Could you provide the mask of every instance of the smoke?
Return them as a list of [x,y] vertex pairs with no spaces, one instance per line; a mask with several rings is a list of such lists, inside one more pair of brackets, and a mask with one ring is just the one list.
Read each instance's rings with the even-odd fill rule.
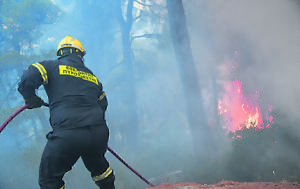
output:
[[[231,138],[226,137],[213,118],[208,118],[217,137],[212,139],[218,146],[215,150],[218,156],[205,161],[194,158],[193,143],[187,120],[183,89],[177,64],[171,47],[155,40],[149,41],[139,39],[134,41],[133,46],[135,53],[135,74],[137,91],[138,131],[133,130],[130,125],[122,125],[120,118],[124,112],[120,105],[119,96],[123,95],[128,98],[132,98],[120,90],[120,79],[122,72],[126,72],[126,65],[114,65],[120,60],[121,44],[120,32],[108,30],[114,22],[114,15],[109,12],[110,2],[90,1],[86,3],[57,1],[57,4],[63,6],[66,12],[62,21],[52,26],[45,26],[44,47],[55,48],[55,43],[66,35],[72,35],[80,39],[87,51],[86,65],[100,78],[108,95],[109,105],[107,113],[107,121],[110,128],[110,140],[109,145],[133,167],[152,182],[156,184],[163,182],[179,182],[190,181],[202,183],[214,182],[223,179],[220,175],[234,174],[235,169],[230,172],[221,170],[236,159],[216,159],[224,156],[233,150]],[[299,2],[290,0],[254,0],[250,1],[222,0],[209,1],[205,0],[183,0],[194,60],[196,64],[204,97],[205,107],[209,115],[213,113],[216,98],[212,95],[216,88],[218,93],[222,92],[222,82],[235,79],[241,80],[243,91],[250,94],[259,90],[260,99],[259,104],[263,110],[271,105],[274,110],[279,110],[284,116],[274,116],[275,121],[283,125],[287,122],[292,123],[299,123],[298,100],[300,90],[298,86],[300,65],[300,35]],[[38,168],[40,157],[45,141],[44,135],[50,130],[48,121],[44,120],[36,130],[40,137],[28,138],[20,141],[12,137],[19,133],[14,127],[5,129],[6,136],[0,138],[1,170],[8,170],[0,172],[0,189],[16,188],[21,185],[30,188],[37,188]],[[293,137],[299,137],[299,127],[293,126],[282,133],[277,130],[274,136],[279,145],[283,146],[287,150],[274,153],[278,148],[271,142],[268,152],[258,151],[250,157],[259,156],[258,152],[265,153],[261,161],[265,161],[281,153],[291,154],[288,159],[292,162],[297,162],[297,146],[293,145]],[[147,186],[143,182],[109,153],[107,157],[116,174],[116,182],[117,188],[142,188]],[[66,174],[65,178],[67,188],[96,188],[82,162],[78,161],[72,171]],[[129,151],[130,147],[124,141],[124,129],[128,133],[138,132],[139,145],[142,149],[134,151]],[[25,124],[18,137],[27,135],[26,128],[31,128],[31,122]],[[32,114],[26,111],[21,114],[28,120],[32,119]],[[170,45],[169,36],[164,36],[163,42]],[[18,148],[19,143],[26,143],[25,148]],[[246,148],[242,153],[248,155],[250,149]],[[217,88],[213,86],[213,81],[217,81]],[[212,149],[202,149],[204,153]],[[278,160],[273,164],[281,164]],[[49,112],[43,112],[47,117]],[[56,40],[46,41],[50,38]]]
[[[263,1],[256,0],[250,1],[236,1],[232,0],[226,1],[219,0],[209,1],[196,1],[184,1],[190,35],[194,57],[198,65],[198,71],[201,76],[203,86],[209,90],[210,81],[214,76],[217,81],[219,94],[223,94],[222,85],[225,81],[241,80],[242,86],[242,90],[247,94],[253,94],[258,90],[259,98],[259,105],[262,111],[266,111],[271,104],[275,121],[275,128],[273,132],[265,135],[265,142],[270,141],[271,145],[267,148],[267,153],[260,151],[260,144],[252,145],[257,147],[256,152],[251,150],[251,145],[247,147],[246,143],[252,144],[252,141],[245,139],[244,144],[245,150],[233,151],[237,155],[231,157],[239,157],[243,159],[243,153],[249,159],[259,157],[265,162],[267,168],[267,162],[271,163],[270,169],[274,169],[281,164],[277,157],[283,158],[280,154],[286,154],[285,158],[294,163],[294,168],[286,164],[287,169],[295,169],[295,172],[299,172],[300,166],[297,160],[299,156],[298,149],[294,144],[299,144],[299,126],[300,117],[298,112],[299,106],[298,100],[300,89],[297,84],[300,79],[299,73],[300,67],[300,26],[299,1],[294,0],[282,1],[278,0],[272,1],[271,0]],[[243,175],[245,179],[247,174],[240,171],[241,162],[237,159],[232,159],[227,162],[231,162],[231,165],[235,165],[239,167],[225,174],[229,175]],[[235,146],[233,150],[239,149]],[[204,96],[209,100],[209,96]]]
[[[294,0],[284,1],[276,0],[274,1],[243,1],[239,2],[233,1],[213,1],[202,3],[204,1],[186,2],[186,5],[192,5],[193,10],[196,14],[188,18],[191,29],[196,29],[196,33],[192,33],[192,38],[199,38],[197,31],[204,31],[207,25],[212,33],[208,38],[208,43],[204,43],[206,48],[210,49],[213,57],[217,65],[224,64],[228,59],[232,62],[239,61],[237,72],[233,77],[237,77],[243,81],[247,91],[260,91],[262,98],[262,103],[272,104],[286,112],[290,119],[296,120],[300,118],[297,112],[298,107],[296,102],[300,89],[297,85],[300,75],[297,73],[300,67],[299,61],[300,59],[300,33],[299,4]],[[195,9],[199,9],[201,5],[206,8],[205,13],[197,13]],[[201,19],[203,14],[205,14],[207,23],[200,22],[194,19]],[[201,55],[197,59],[200,64],[204,62]],[[238,53],[239,57],[234,57],[234,52]],[[198,7],[193,5],[198,3]],[[200,53],[195,52],[196,56]],[[200,10],[197,12],[204,12]]]
[[[261,106],[266,109],[269,105],[284,112],[290,121],[299,121],[300,117],[297,110],[298,108],[297,102],[300,90],[297,86],[300,77],[298,73],[300,66],[299,62],[300,58],[300,34],[299,3],[293,0],[285,1],[276,0],[274,1],[244,1],[240,2],[232,1],[185,1],[185,4],[189,25],[195,60],[198,62],[200,74],[204,75],[204,81],[207,76],[203,70],[208,70],[213,66],[217,67],[216,75],[220,81],[238,79],[242,81],[243,92],[252,93],[259,90]],[[231,69],[232,65],[236,68]]]

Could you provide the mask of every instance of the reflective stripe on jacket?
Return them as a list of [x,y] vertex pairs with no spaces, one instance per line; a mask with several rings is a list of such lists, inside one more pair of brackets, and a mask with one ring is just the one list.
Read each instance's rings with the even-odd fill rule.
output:
[[103,94],[102,85],[95,76],[84,64],[81,58],[74,54],[60,57],[56,60],[45,61],[33,64],[26,70],[24,72],[19,83],[18,89],[25,99],[35,95],[35,90],[43,84],[48,97],[50,108],[50,123],[53,129],[67,129],[86,126],[105,124],[104,112],[97,100]]

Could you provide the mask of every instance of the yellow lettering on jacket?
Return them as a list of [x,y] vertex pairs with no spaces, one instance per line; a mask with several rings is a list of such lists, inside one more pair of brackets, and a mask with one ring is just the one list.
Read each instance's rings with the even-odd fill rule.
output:
[[79,71],[75,68],[70,66],[63,65],[59,65],[59,74],[62,75],[67,75],[77,77],[82,79],[85,80],[92,82],[98,85],[98,81],[96,77],[93,75],[89,73],[81,71]]

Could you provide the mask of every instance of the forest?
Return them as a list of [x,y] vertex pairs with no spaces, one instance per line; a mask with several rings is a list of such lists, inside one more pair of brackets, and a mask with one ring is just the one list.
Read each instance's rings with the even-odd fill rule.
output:
[[[110,130],[109,146],[115,151],[129,164],[153,184],[191,182],[202,184],[211,184],[226,180],[241,182],[258,182],[263,181],[276,182],[287,181],[300,183],[300,125],[299,102],[300,90],[299,86],[300,54],[300,3],[296,0],[239,1],[235,0],[109,0],[0,0],[0,124],[25,103],[17,89],[17,85],[24,70],[30,65],[43,60],[56,59],[56,49],[60,40],[69,35],[80,40],[87,52],[84,58],[85,65],[90,68],[103,84],[109,104],[106,114],[107,123]],[[51,129],[49,122],[49,111],[47,107],[22,111],[0,134],[0,189],[31,188],[38,188],[38,174],[40,158],[46,143],[46,135]],[[107,151],[106,155],[116,175],[116,189],[137,189],[150,187]],[[97,188],[81,161],[78,161],[70,172],[65,175],[66,188]],[[45,89],[41,87],[35,92],[47,102]]]

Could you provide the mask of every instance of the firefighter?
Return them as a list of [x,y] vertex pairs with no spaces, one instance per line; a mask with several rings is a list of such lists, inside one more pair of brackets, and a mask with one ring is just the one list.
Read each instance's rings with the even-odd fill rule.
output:
[[114,183],[115,177],[112,169],[104,156],[106,152],[109,135],[109,130],[106,124],[105,113],[108,104],[106,96],[101,83],[96,77],[85,65],[83,61],[83,57],[86,53],[80,41],[67,35],[58,45],[57,53],[58,59],[39,62],[31,65],[24,72],[18,85],[18,90],[23,97],[29,109],[38,108],[46,104],[34,91],[43,85],[49,100],[50,118],[50,124],[53,130],[46,135],[47,141],[41,159],[39,171],[39,184],[41,189],[65,189],[65,184],[62,178],[66,172],[70,171],[72,167],[77,161],[81,157],[85,166],[91,174],[92,178],[101,189],[114,189]]

